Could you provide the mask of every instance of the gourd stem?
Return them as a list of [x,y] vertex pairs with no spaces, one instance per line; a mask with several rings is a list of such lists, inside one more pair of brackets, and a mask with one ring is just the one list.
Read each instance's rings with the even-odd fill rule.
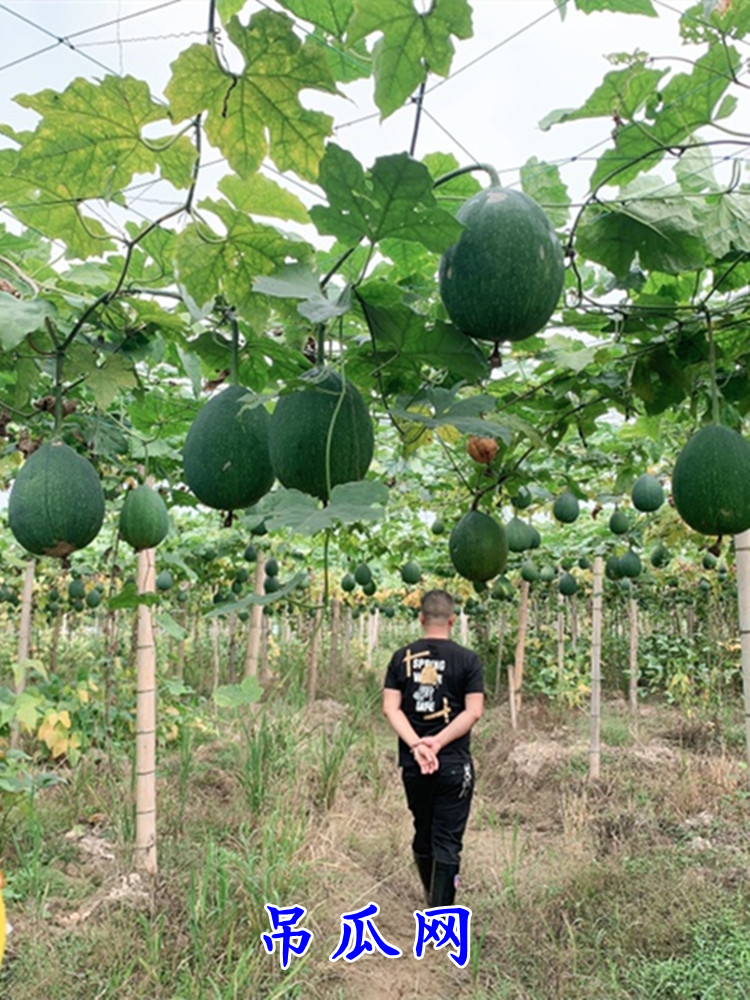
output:
[[474,171],[481,170],[489,174],[491,186],[500,186],[500,179],[496,170],[492,165],[485,163],[476,163],[471,165],[455,169],[435,180],[433,184],[433,189],[455,178]]
[[63,372],[65,356],[63,349],[58,349],[55,355],[55,377],[54,410],[54,427],[56,435],[60,432],[62,423],[63,413]]
[[230,371],[229,380],[231,385],[238,385],[238,368],[239,346],[239,328],[234,309],[229,311],[228,316],[230,323],[232,339],[231,346]]
[[710,313],[706,312],[706,317],[709,346],[709,369],[712,418],[713,423],[718,425],[720,422],[719,403],[716,370],[716,349],[712,323]]

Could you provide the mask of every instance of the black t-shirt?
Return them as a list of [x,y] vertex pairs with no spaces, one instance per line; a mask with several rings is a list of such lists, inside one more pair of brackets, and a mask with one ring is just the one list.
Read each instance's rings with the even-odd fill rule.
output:
[[[465,708],[465,694],[484,692],[482,664],[477,654],[450,639],[434,638],[421,638],[395,652],[390,660],[385,681],[385,688],[399,690],[403,693],[401,707],[419,737],[436,735]],[[470,732],[443,747],[440,753],[440,761],[467,757],[470,745]],[[399,738],[399,762],[402,767],[413,765],[413,759],[407,744]]]

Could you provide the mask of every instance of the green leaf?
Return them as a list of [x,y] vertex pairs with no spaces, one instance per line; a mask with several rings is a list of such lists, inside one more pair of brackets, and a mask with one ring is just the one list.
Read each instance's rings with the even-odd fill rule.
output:
[[0,348],[5,351],[12,350],[21,344],[27,335],[43,328],[45,320],[54,318],[55,310],[48,301],[41,299],[26,300],[20,299],[6,292],[0,292]]
[[257,278],[253,281],[255,290],[269,295],[284,298],[305,299],[320,293],[320,277],[308,264],[284,265],[276,274]]
[[239,14],[245,5],[246,0],[216,0],[216,8],[219,16],[223,23],[228,22],[233,17]]
[[274,227],[255,222],[245,214],[234,209],[226,202],[207,202],[200,206],[215,211],[223,223],[226,231],[224,238],[210,232],[205,225],[189,224],[177,237],[175,263],[177,281],[199,310],[203,310],[221,293],[254,328],[261,329],[267,319],[268,307],[264,298],[252,290],[256,276],[272,274],[289,259],[306,260],[311,254],[312,248],[300,239],[288,236]]
[[206,110],[205,129],[209,141],[225,155],[231,167],[242,176],[253,174],[268,155],[282,172],[290,170],[307,179],[314,180],[332,122],[328,115],[304,108],[299,99],[300,90],[313,89],[335,94],[336,88],[323,51],[316,42],[302,43],[294,30],[293,21],[284,14],[265,10],[254,14],[246,28],[234,17],[226,24],[227,35],[246,61],[243,71],[235,76],[222,69],[209,45],[193,45],[182,52],[172,65],[173,74],[166,91],[175,120],[184,120]]
[[331,492],[329,503],[323,506],[314,498],[300,491],[291,489],[277,489],[262,500],[258,507],[269,530],[288,530],[304,536],[314,535],[327,529],[361,523],[371,523],[383,518],[389,494],[386,486],[379,481],[364,480],[336,485]]
[[630,121],[656,91],[661,80],[669,71],[652,69],[639,62],[624,69],[612,71],[606,74],[603,81],[579,109],[561,109],[551,112],[539,123],[539,127],[546,131],[554,124],[576,120],[599,117],[613,118],[617,116],[620,120]]
[[219,604],[206,611],[204,617],[209,618],[226,615],[244,609],[253,605],[265,606],[285,598],[291,594],[306,577],[305,572],[298,572],[285,585],[278,590],[271,593],[262,595],[251,593],[240,599]]
[[44,184],[34,175],[33,163],[29,168],[28,177],[20,171],[19,154],[13,149],[0,150],[0,204],[18,220],[43,236],[62,242],[68,249],[71,256],[83,259],[101,255],[115,247],[107,231],[98,219],[85,215],[79,205],[76,177],[68,182],[61,178],[52,178]]
[[178,641],[186,638],[188,634],[186,630],[166,611],[162,611],[155,615],[155,620],[159,627],[171,637]]
[[611,11],[629,14],[636,14],[653,17],[658,16],[651,0],[575,0],[575,7],[586,14],[601,11]]
[[262,689],[257,677],[249,676],[244,678],[241,683],[218,686],[213,693],[213,699],[218,707],[238,709],[258,702],[262,695]]
[[555,165],[541,162],[535,157],[531,157],[522,167],[520,173],[521,182],[523,191],[537,202],[543,208],[553,225],[560,227],[564,226],[568,220],[570,201],[567,189],[560,176],[559,168]]
[[297,17],[306,20],[320,28],[327,34],[339,40],[343,38],[354,9],[352,0],[279,0],[281,6],[288,10]]
[[384,118],[399,109],[426,77],[428,70],[442,76],[448,76],[454,52],[451,36],[466,39],[472,35],[471,10],[467,0],[433,0],[427,13],[419,14],[412,0],[379,0],[376,5],[369,0],[355,0],[355,12],[350,23],[347,37],[350,42],[355,42],[377,32],[383,36],[374,46],[375,101]]
[[66,373],[69,378],[83,376],[94,396],[99,409],[107,410],[120,389],[131,389],[137,386],[137,379],[131,362],[121,354],[109,354],[101,362],[97,353],[93,348],[81,343],[72,345],[66,355]]
[[714,171],[713,158],[709,146],[698,146],[688,149],[676,160],[674,171],[681,188],[688,193],[695,194],[707,191],[716,191],[718,186]]
[[247,214],[275,217],[304,224],[310,223],[309,216],[305,205],[292,193],[261,173],[257,173],[250,176],[241,178],[235,175],[228,175],[219,181],[218,188],[232,203],[236,209]]
[[468,381],[476,381],[487,376],[488,367],[487,361],[476,343],[449,324],[438,321],[431,321],[401,304],[379,305],[362,297],[363,312],[372,336],[375,350],[381,364],[386,360],[390,352],[400,361],[419,367],[426,365],[436,369],[444,368],[452,374]]
[[[130,76],[107,76],[98,83],[77,77],[62,93],[47,89],[34,95],[19,95],[14,99],[22,106],[33,110],[42,116],[42,120],[20,151],[18,170],[23,176],[33,178],[37,186],[68,184],[73,188],[77,199],[100,198],[107,200],[127,186],[136,174],[150,174],[156,172],[160,159],[157,142],[147,141],[142,134],[147,125],[166,118],[166,109],[152,99],[147,84]],[[195,155],[192,145],[183,143],[175,148],[164,145],[170,179],[181,181],[184,187],[190,180],[190,172]]]
[[353,154],[334,144],[329,144],[321,164],[319,182],[328,197],[328,205],[315,205],[309,213],[319,233],[333,235],[345,243],[356,244],[364,235],[373,245],[386,236],[417,242],[436,252],[441,252],[457,240],[463,228],[450,213],[439,207],[432,189],[432,179],[427,167],[403,153],[379,157],[367,175]]
[[637,252],[642,268],[674,274],[699,268],[706,263],[710,255],[689,200],[679,196],[676,188],[669,188],[656,177],[645,177],[622,192],[621,199],[606,206],[599,206],[587,211],[577,233],[576,246],[582,255],[605,266],[620,280],[626,279]]
[[139,605],[152,606],[159,604],[160,597],[157,593],[139,594],[135,583],[126,583],[123,587],[119,594],[109,598],[107,604],[108,610],[117,610],[136,609]]

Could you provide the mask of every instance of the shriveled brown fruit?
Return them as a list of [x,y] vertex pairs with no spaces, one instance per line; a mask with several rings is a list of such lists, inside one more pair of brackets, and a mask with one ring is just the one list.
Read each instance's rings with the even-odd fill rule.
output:
[[487,437],[471,436],[468,442],[467,449],[468,453],[473,460],[481,464],[490,464],[498,453],[498,445],[495,439]]

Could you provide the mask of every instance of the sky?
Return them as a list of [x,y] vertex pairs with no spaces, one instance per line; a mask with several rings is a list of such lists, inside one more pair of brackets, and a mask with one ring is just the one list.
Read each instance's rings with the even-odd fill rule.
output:
[[[580,106],[611,67],[604,55],[641,49],[658,56],[679,54],[682,46],[676,29],[677,15],[689,5],[682,0],[654,0],[661,14],[658,18],[600,12],[586,16],[571,7],[563,21],[551,0],[474,0],[474,38],[457,43],[451,78],[430,77],[415,155],[436,151],[452,152],[463,165],[473,160],[493,163],[505,184],[517,180],[517,168],[531,157],[559,162],[574,197],[584,195],[592,163],[588,158],[604,148],[613,123],[600,120],[560,125],[543,132],[537,123],[555,108]],[[183,47],[206,39],[208,0],[0,0],[0,120],[19,128],[33,128],[36,116],[12,103],[14,94],[50,88],[61,90],[75,77],[99,78],[109,71],[147,78],[155,95],[160,95],[170,76],[169,64]],[[414,125],[414,107],[407,107],[380,123],[369,80],[348,88],[348,99],[330,99],[308,91],[303,101],[333,113],[337,126],[335,140],[353,151],[366,166],[378,156],[409,148]],[[220,166],[202,178],[205,185],[214,184],[225,170]],[[248,0],[242,18],[261,7],[259,0]]]

